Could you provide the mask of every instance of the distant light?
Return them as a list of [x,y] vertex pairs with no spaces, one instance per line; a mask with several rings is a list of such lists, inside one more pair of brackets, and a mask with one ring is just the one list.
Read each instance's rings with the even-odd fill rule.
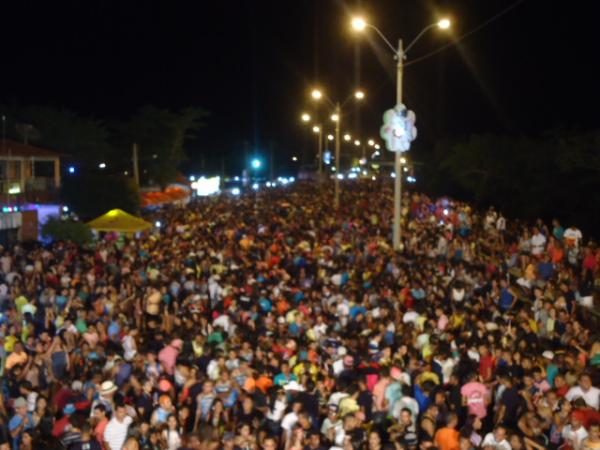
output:
[[74,166],[69,166],[68,171],[70,174],[74,174],[76,170]]
[[252,168],[257,169],[258,169],[262,166],[262,162],[258,159],[257,160],[256,158],[251,161]]
[[391,172],[391,174],[390,174],[392,178],[396,178],[396,176],[395,172]]
[[353,29],[357,31],[363,31],[366,27],[367,25],[365,20],[361,17],[355,17],[354,19],[353,17],[351,24]]
[[65,206],[62,207],[63,212],[67,212],[69,211],[69,207],[65,205]]
[[156,154],[154,154],[152,155],[153,159],[157,159],[158,157],[158,155]]
[[406,158],[403,157],[401,158],[400,159],[401,164],[406,164],[407,161]]
[[344,175],[340,173],[341,174],[337,174],[337,178],[340,180],[343,180],[344,179]]
[[320,90],[316,89],[314,89],[311,93],[312,98],[317,100],[321,99],[322,95],[322,93]]
[[367,170],[363,170],[362,173],[363,176],[367,176],[368,174]]
[[380,145],[379,144],[375,144],[375,149],[379,150],[380,149]]
[[283,177],[281,177],[280,181],[282,185],[287,185],[288,183],[288,179]]
[[129,174],[128,171],[124,171],[124,175],[127,176]]
[[354,145],[356,145],[358,147],[360,145],[360,141],[358,139],[354,141]]
[[240,189],[236,187],[236,188],[231,189],[231,194],[236,196],[239,195],[240,195]]
[[292,159],[292,161],[296,162],[297,160],[298,162],[298,157],[297,156],[293,156]]
[[355,179],[357,178],[357,174],[353,172],[353,173],[348,174],[348,179]]
[[235,176],[234,179],[234,181],[239,181],[240,177],[239,179],[239,176]]
[[295,182],[295,177],[289,177],[288,181],[291,183]]
[[408,176],[407,178],[407,182],[410,183],[414,183],[416,182],[416,178],[412,176]]
[[371,180],[375,181],[376,180],[376,176],[374,174],[371,178]]
[[269,181],[266,182],[266,187],[270,187],[268,188],[272,187],[272,183]]
[[18,184],[10,187],[8,191],[9,194],[20,194],[21,192],[21,188]]
[[375,151],[374,154],[374,156],[380,156],[380,152],[379,151]]
[[339,120],[339,116],[338,114],[335,114],[331,115],[331,120],[335,122],[337,122]]
[[359,100],[360,100],[364,99],[365,95],[363,91],[356,91],[355,94],[355,98]]
[[344,140],[346,141],[350,141],[351,139],[351,135],[349,134],[345,134],[344,136]]
[[449,213],[449,210],[448,209],[445,209],[444,208],[443,213],[446,217]]
[[368,141],[368,145],[370,146],[374,146],[375,144],[374,140],[373,139],[369,139]]
[[336,167],[334,166],[332,166],[331,169],[334,173],[336,171]]
[[437,24],[440,29],[448,29],[451,25],[451,23],[449,19],[445,18],[443,19],[441,19]]
[[359,160],[359,164],[361,165],[365,165],[367,162],[366,158],[362,158]]
[[207,178],[203,176],[191,184],[192,188],[196,191],[197,196],[208,196],[213,195],[218,193],[220,189],[221,180],[220,176],[211,177]]
[[107,168],[106,167],[106,163],[103,162],[101,163],[97,166],[101,169]]
[[301,120],[305,122],[309,122],[311,118],[311,116],[309,114],[305,113],[304,112],[301,116]]
[[196,179],[194,175],[190,175],[192,176],[189,176],[189,181],[193,182]]
[[333,141],[334,140],[334,136],[330,134],[327,136],[327,137],[329,141]]
[[408,167],[405,167],[403,168],[404,172],[408,172],[409,168],[408,170]]
[[313,129],[312,127],[313,132],[318,133],[320,132],[320,127],[318,126],[313,126]]

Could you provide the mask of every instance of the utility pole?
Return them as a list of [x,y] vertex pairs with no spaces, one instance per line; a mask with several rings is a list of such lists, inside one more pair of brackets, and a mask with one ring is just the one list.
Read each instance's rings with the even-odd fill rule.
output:
[[319,125],[318,141],[318,178],[321,183],[323,180],[322,166],[323,164],[323,133],[322,126]]
[[133,170],[134,180],[138,189],[140,186],[139,170],[138,155],[138,147],[137,143],[133,143],[133,152],[132,156]]
[[[393,250],[401,250],[401,221],[402,197],[401,193],[402,181],[402,165],[401,161],[402,153],[397,151],[395,154],[395,161],[394,165],[395,169],[394,190],[393,230]],[[402,90],[404,59],[403,41],[399,38],[397,53],[397,97],[396,104],[398,105],[402,104]]]
[[335,108],[335,114],[337,118],[336,122],[335,135],[335,162],[336,172],[334,181],[335,187],[334,208],[338,210],[339,204],[340,188],[339,184],[340,180],[339,178],[340,170],[340,133],[341,111],[341,107],[338,101]]

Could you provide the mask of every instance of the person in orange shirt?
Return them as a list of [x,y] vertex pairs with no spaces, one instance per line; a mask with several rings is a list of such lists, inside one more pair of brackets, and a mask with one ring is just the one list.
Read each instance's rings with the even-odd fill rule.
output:
[[459,439],[460,435],[456,428],[458,424],[458,416],[454,413],[449,413],[447,419],[445,427],[441,428],[436,432],[434,440],[436,444],[440,450],[459,450],[460,448]]

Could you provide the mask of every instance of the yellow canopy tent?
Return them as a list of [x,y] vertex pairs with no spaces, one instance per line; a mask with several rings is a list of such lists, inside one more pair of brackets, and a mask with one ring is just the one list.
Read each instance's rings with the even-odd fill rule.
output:
[[105,214],[89,222],[88,225],[91,229],[98,231],[113,232],[134,233],[146,230],[152,227],[152,224],[119,209],[113,209]]

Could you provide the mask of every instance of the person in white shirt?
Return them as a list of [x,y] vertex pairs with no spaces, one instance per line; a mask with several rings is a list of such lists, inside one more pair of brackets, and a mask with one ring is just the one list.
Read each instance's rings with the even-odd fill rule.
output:
[[574,416],[571,416],[570,424],[564,427],[562,432],[562,436],[566,443],[574,450],[580,450],[584,449],[583,445],[583,441],[588,437],[588,433],[578,418]]
[[104,439],[106,450],[121,450],[126,439],[129,426],[132,422],[132,418],[126,414],[126,409],[124,405],[118,405],[115,410],[115,413],[112,419],[107,424],[104,434]]
[[132,361],[137,353],[137,346],[135,338],[139,331],[135,328],[131,328],[123,339],[122,344],[124,351],[124,357],[125,361]]
[[567,392],[566,397],[567,401],[572,401],[577,398],[580,397],[584,399],[587,405],[597,410],[599,409],[600,403],[600,390],[592,385],[591,377],[587,374],[582,374],[579,379],[579,384],[573,387]]
[[536,256],[540,255],[544,252],[545,246],[547,240],[545,236],[540,232],[538,228],[534,227],[531,239],[531,253]]
[[488,433],[485,437],[482,443],[481,447],[484,448],[487,446],[491,446],[498,450],[512,450],[511,446],[506,438],[506,429],[502,426],[497,426],[492,433]]
[[582,235],[581,231],[577,228],[573,226],[567,228],[564,233],[563,238],[568,247],[580,248],[578,247],[582,239]]

